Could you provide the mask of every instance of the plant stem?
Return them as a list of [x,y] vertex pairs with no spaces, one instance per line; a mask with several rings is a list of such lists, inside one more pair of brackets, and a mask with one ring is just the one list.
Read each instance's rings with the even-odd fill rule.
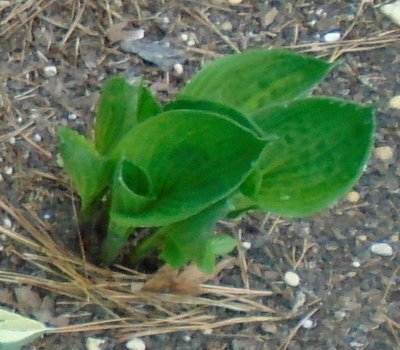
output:
[[149,237],[145,239],[141,242],[131,251],[130,258],[130,263],[133,265],[139,262],[153,251],[159,248],[162,244],[164,239],[163,234],[164,236],[164,232],[161,228],[155,232]]
[[102,245],[100,254],[100,258],[103,263],[108,265],[112,263],[118,256],[120,252],[127,242],[129,237],[129,232],[133,230],[132,228],[121,227],[111,220],[108,228],[107,235]]

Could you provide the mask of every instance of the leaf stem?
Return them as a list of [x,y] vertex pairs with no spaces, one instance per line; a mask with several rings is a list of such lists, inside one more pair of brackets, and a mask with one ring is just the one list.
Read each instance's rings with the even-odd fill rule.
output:
[[147,256],[153,251],[159,248],[163,244],[164,238],[164,230],[159,229],[147,238],[141,242],[131,251],[129,259],[131,264],[135,265]]

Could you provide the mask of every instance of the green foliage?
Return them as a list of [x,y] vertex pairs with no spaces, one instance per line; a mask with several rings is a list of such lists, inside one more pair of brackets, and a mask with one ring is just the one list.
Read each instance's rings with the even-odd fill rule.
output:
[[239,215],[249,210],[257,209],[290,216],[311,215],[333,204],[351,188],[360,176],[370,154],[373,141],[374,123],[373,109],[337,99],[325,97],[306,97],[310,90],[325,77],[333,65],[320,60],[281,50],[256,49],[222,58],[204,68],[186,86],[174,101],[162,108],[141,81],[130,85],[123,77],[110,78],[104,85],[97,114],[94,142],[89,141],[70,129],[60,130],[60,147],[66,170],[81,196],[84,220],[90,220],[90,214],[103,201],[109,204],[102,206],[108,219],[108,229],[101,253],[102,262],[112,263],[137,227],[155,227],[154,233],[144,239],[132,250],[131,259],[135,263],[157,250],[161,259],[176,268],[193,261],[205,272],[212,272],[217,257],[229,253],[237,243],[231,236],[213,233],[213,229],[218,220]]
[[12,350],[19,349],[23,346],[33,341],[34,339],[38,338],[51,329],[40,322],[19,315],[2,308],[0,308],[0,350]]

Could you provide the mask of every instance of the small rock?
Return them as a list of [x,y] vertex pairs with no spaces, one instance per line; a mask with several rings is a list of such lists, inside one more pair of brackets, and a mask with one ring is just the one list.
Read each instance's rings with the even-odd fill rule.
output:
[[284,276],[284,280],[286,284],[292,287],[296,287],[299,286],[300,282],[300,278],[298,274],[294,272],[290,271],[287,271]]
[[102,345],[105,344],[106,341],[103,339],[89,337],[86,341],[86,349],[89,350],[100,350],[102,349]]
[[8,166],[6,166],[4,170],[6,175],[12,175],[13,173],[13,168]]
[[393,155],[393,150],[391,147],[387,146],[383,146],[381,147],[377,147],[375,150],[375,156],[379,159],[383,161],[387,161],[392,159],[394,154]]
[[12,136],[12,137],[9,138],[9,141],[11,145],[14,145],[16,142],[16,138]]
[[41,142],[42,138],[40,134],[35,134],[34,137],[33,137],[36,142]]
[[229,4],[234,5],[236,5],[242,3],[243,0],[228,0]]
[[353,260],[352,266],[356,268],[358,268],[362,265],[361,264],[359,261],[355,260],[354,262]]
[[74,113],[69,113],[67,118],[69,119],[67,120],[73,121],[77,119],[77,115]]
[[395,109],[400,109],[400,95],[396,96],[395,96],[390,99],[389,103],[389,107]]
[[12,227],[12,221],[7,217],[6,216],[3,220],[3,225],[6,227],[4,228],[11,229]]
[[192,339],[190,335],[184,335],[183,337],[183,341],[187,343],[191,341]]
[[213,333],[213,329],[211,328],[207,328],[203,330],[202,329],[202,333],[205,335],[211,335]]
[[261,324],[261,328],[265,333],[274,334],[277,332],[277,327],[275,323],[269,322],[264,322]]
[[241,245],[244,249],[249,250],[251,247],[251,242],[245,241],[241,243]]
[[355,203],[359,201],[360,197],[360,194],[359,193],[355,191],[351,191],[351,193],[350,191],[346,197],[347,201],[352,202],[350,203]]
[[181,33],[180,37],[182,41],[186,41],[185,42],[189,39],[189,37],[187,33]]
[[310,329],[314,327],[314,322],[311,320],[307,318],[305,319],[301,322],[301,324],[302,328],[306,329]]
[[232,23],[230,21],[226,21],[221,24],[221,29],[225,31],[232,31],[233,27]]
[[130,350],[145,350],[146,348],[146,346],[143,340],[139,338],[133,338],[125,344],[126,348]]
[[393,254],[393,249],[389,244],[385,243],[375,243],[371,245],[370,249],[372,253],[381,256],[386,256],[384,257],[392,256]]
[[395,1],[395,2],[383,5],[380,8],[381,13],[382,13],[390,19],[392,20],[392,22],[399,26],[400,26],[400,1]]
[[341,32],[338,30],[334,30],[326,33],[322,36],[322,40],[325,42],[330,43],[336,42],[341,39]]
[[43,68],[43,72],[44,76],[48,78],[53,77],[57,75],[57,67],[54,65],[49,65]]
[[178,76],[182,75],[184,70],[182,64],[178,63],[177,62],[174,66],[174,70],[177,76],[178,74]]

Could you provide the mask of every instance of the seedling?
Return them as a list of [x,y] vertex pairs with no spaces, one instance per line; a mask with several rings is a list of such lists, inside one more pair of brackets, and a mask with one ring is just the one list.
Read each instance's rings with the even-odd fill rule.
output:
[[330,206],[350,190],[361,174],[371,152],[374,130],[374,108],[361,106],[348,101],[327,97],[310,97],[309,92],[327,75],[334,65],[321,60],[282,50],[255,49],[222,58],[205,67],[190,81],[170,104],[162,107],[142,82],[129,83],[122,77],[112,77],[104,84],[98,109],[93,142],[70,129],[62,128],[60,132],[60,146],[65,168],[80,195],[82,220],[88,224],[100,216],[107,216],[108,227],[101,251],[101,259],[106,264],[113,262],[136,229],[146,227],[156,228],[152,234],[140,241],[131,253],[132,262],[138,262],[156,250],[160,259],[177,268],[193,262],[203,271],[212,272],[217,257],[229,253],[236,245],[235,239],[227,235],[215,234],[213,228],[220,219],[239,215],[249,210],[260,210],[286,216],[300,217],[310,215]]

